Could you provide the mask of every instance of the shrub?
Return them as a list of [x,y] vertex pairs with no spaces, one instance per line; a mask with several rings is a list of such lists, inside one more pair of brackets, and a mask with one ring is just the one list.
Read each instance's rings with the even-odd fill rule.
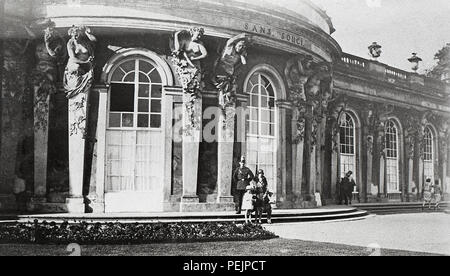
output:
[[36,221],[32,223],[0,224],[0,243],[26,243],[49,244],[68,244],[72,243],[85,244],[137,244],[171,242],[190,242],[213,241],[238,241],[259,240],[276,238],[276,236],[259,225],[247,225],[232,223],[204,222],[205,223],[166,223],[144,224],[109,223],[105,224],[80,222],[75,224],[70,224],[66,222],[59,224],[52,222],[49,223],[45,221],[40,224]]

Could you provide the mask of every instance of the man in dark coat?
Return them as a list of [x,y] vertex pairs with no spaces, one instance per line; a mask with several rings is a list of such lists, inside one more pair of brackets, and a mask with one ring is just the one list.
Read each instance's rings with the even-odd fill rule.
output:
[[237,215],[241,213],[242,203],[243,197],[246,191],[246,187],[250,184],[250,181],[254,179],[254,175],[250,169],[245,166],[246,162],[245,157],[241,157],[241,161],[239,162],[240,166],[234,171],[233,176],[233,182],[235,186],[235,195],[237,198],[236,211]]
[[352,177],[353,173],[352,171],[349,171],[342,180],[340,184],[340,190],[341,198],[343,198],[345,202],[345,205],[351,205],[352,203],[353,194],[354,188],[356,184]]

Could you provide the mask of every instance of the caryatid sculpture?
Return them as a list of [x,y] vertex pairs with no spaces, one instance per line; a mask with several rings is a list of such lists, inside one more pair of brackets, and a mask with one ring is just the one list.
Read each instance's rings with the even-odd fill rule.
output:
[[201,66],[201,60],[207,57],[208,53],[201,39],[204,34],[204,29],[202,28],[195,27],[188,30],[177,31],[174,35],[174,41],[172,49],[173,62],[178,76],[185,94],[189,94],[190,100],[185,103],[189,114],[191,118],[191,124],[194,125],[194,106],[195,100],[201,96],[203,74]]
[[35,106],[35,116],[37,116],[37,120],[35,122],[35,127],[45,129],[47,125],[48,107],[48,99],[50,95],[56,93],[56,83],[58,76],[58,63],[62,62],[66,57],[67,53],[65,49],[65,43],[63,39],[55,29],[55,25],[54,22],[49,21],[44,24],[48,25],[44,31],[44,43],[41,43],[36,46],[36,56],[37,64],[33,74],[33,79],[35,98],[34,102]]
[[214,68],[214,72],[212,81],[218,90],[219,92],[219,105],[224,109],[228,106],[234,104],[235,100],[237,87],[236,80],[239,74],[239,70],[242,66],[247,64],[247,49],[250,38],[248,34],[243,33],[229,39],[220,57],[216,62]]
[[303,55],[292,58],[288,61],[285,70],[285,74],[288,84],[290,91],[290,97],[296,109],[297,113],[297,134],[295,140],[296,142],[300,142],[304,137],[305,125],[306,103],[305,85],[314,72],[312,68],[313,60],[311,56],[301,56]]
[[67,98],[72,101],[69,102],[69,111],[76,115],[70,126],[71,135],[80,131],[84,134],[85,131],[87,99],[87,94],[92,86],[94,75],[93,76],[94,66],[94,44],[97,40],[88,27],[82,26],[74,26],[68,30],[69,37],[71,37],[67,43],[67,50],[69,58],[65,71],[63,83]]

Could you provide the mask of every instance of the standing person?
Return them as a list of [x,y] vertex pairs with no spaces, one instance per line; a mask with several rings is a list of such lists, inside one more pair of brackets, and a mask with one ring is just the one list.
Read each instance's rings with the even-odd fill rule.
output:
[[352,200],[354,188],[356,185],[356,184],[352,176],[354,172],[350,171],[349,171],[342,180],[340,185],[341,193],[341,194],[343,197],[346,205],[352,204]]
[[[243,194],[242,206],[241,206],[245,213],[245,222],[246,224],[250,223],[251,225],[252,221],[252,212],[254,211],[256,203],[256,186],[254,182],[253,182],[247,186],[244,195]],[[255,221],[257,217],[257,213],[256,212],[256,216]]]
[[267,180],[262,169],[260,169],[257,174],[258,175],[254,178],[257,183],[256,187],[258,192],[258,187],[261,187],[261,195],[259,203],[257,198],[257,204],[256,202],[257,210],[257,216],[259,220],[260,224],[261,223],[262,215],[263,213],[267,213],[267,223],[271,224],[271,217],[272,213],[271,202],[271,198],[273,194],[269,189]]
[[439,206],[442,199],[442,193],[443,193],[440,185],[439,180],[435,180],[434,191],[434,200],[435,204],[434,208],[435,210],[439,210]]
[[432,182],[433,181],[429,178],[427,178],[426,181],[423,186],[422,193],[423,203],[422,208],[422,212],[427,202],[429,205],[429,209],[431,209],[431,202],[433,198],[433,192],[434,188]]
[[254,179],[254,175],[253,174],[249,168],[245,166],[246,162],[245,157],[242,156],[240,161],[239,164],[239,168],[236,169],[233,174],[233,184],[234,182],[236,186],[235,189],[235,196],[237,197],[236,210],[236,214],[240,214],[242,209],[242,203],[243,197],[246,191],[247,186],[251,183],[249,182]]

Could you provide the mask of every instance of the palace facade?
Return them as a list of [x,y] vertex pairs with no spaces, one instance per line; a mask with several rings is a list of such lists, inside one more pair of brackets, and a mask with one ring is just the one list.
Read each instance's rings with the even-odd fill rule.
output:
[[281,1],[279,5],[261,1],[219,0],[136,0],[130,1],[108,0],[2,0],[0,9],[2,41],[0,46],[1,80],[0,123],[0,211],[15,210],[14,192],[18,184],[24,182],[29,195],[28,210],[39,212],[137,212],[234,210],[232,174],[242,156],[246,156],[250,170],[264,169],[279,208],[304,208],[316,206],[315,194],[320,193],[323,203],[328,205],[337,203],[337,184],[347,171],[353,170],[356,182],[355,196],[360,202],[419,201],[424,181],[428,178],[439,181],[445,193],[450,194],[450,131],[450,84],[345,53],[331,35],[334,31],[331,21],[324,11],[308,1]]

